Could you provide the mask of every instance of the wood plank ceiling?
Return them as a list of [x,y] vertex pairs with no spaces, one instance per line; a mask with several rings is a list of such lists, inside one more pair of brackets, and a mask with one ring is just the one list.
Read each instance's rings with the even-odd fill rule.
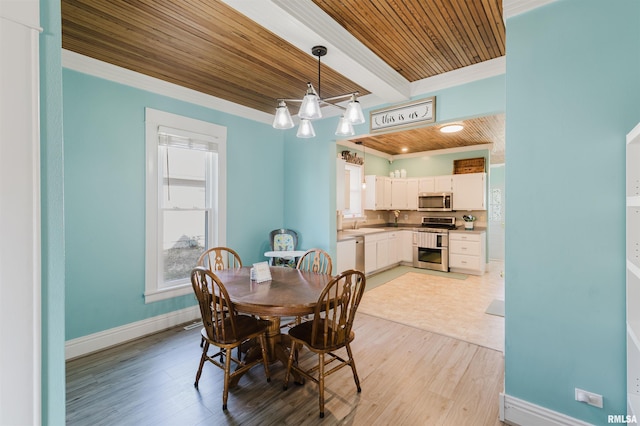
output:
[[[204,2],[167,0],[113,1],[91,0],[62,0],[62,41],[64,49],[179,85],[259,111],[273,114],[278,98],[300,98],[309,80],[317,86],[318,61],[309,52],[296,47],[296,40],[286,40],[233,8],[234,0],[208,0]],[[408,0],[400,1],[378,0],[350,2],[334,0],[265,0],[264,3],[311,9],[318,8],[336,22],[409,84],[450,71],[505,56],[505,37],[501,0],[468,1],[464,0]],[[398,154],[403,145],[413,152],[494,142],[496,157],[501,155],[497,148],[504,144],[504,115],[465,121],[468,130],[444,137],[435,125],[388,135],[366,137],[365,145],[391,155]],[[356,76],[346,77],[322,62],[321,97],[328,97],[359,91],[363,101],[370,95],[384,102],[385,98],[369,80]],[[285,9],[279,9],[285,21]],[[292,113],[296,112],[294,105],[289,105]],[[325,44],[324,39],[314,44]]]

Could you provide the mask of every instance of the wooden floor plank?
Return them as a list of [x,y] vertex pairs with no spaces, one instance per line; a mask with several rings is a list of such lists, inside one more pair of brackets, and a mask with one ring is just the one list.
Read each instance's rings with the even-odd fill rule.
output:
[[[354,327],[356,338],[352,346],[363,392],[357,393],[350,369],[346,368],[326,378],[325,419],[318,419],[318,386],[309,381],[303,386],[290,384],[287,390],[283,391],[284,367],[276,363],[271,368],[272,381],[267,383],[261,366],[256,366],[241,379],[237,387],[230,390],[227,413],[222,411],[222,371],[211,365],[205,365],[199,388],[195,389],[193,384],[201,352],[198,329],[186,330],[178,327],[84,357],[67,362],[67,425],[241,425],[314,425],[327,424],[372,425],[406,424],[497,426],[503,424],[498,421],[498,395],[503,386],[504,359],[501,352],[435,333],[359,312]],[[301,362],[312,359],[313,353],[302,351]]]

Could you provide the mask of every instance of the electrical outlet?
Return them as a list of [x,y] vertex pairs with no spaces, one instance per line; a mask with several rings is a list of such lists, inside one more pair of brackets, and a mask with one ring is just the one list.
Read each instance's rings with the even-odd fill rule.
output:
[[404,216],[404,220],[408,220],[408,214],[405,214]]
[[588,404],[599,408],[603,408],[603,399],[602,395],[600,395],[580,389],[575,387],[575,400],[581,402],[587,403]]

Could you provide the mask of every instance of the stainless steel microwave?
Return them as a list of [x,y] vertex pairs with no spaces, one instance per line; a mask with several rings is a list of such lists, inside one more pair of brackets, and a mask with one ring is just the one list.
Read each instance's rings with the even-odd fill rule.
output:
[[448,192],[440,193],[423,193],[418,193],[418,211],[452,211],[452,193]]

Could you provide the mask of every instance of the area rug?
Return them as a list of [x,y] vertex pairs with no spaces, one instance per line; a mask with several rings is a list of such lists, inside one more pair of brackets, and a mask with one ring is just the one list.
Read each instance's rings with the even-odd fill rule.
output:
[[499,316],[504,317],[504,313],[505,309],[504,304],[504,300],[494,299],[488,307],[485,312],[487,314]]
[[435,275],[412,272],[408,272],[385,284],[366,291],[360,304],[359,312],[451,337],[481,346],[502,351],[504,343],[504,317],[485,314],[485,309],[497,295],[490,289],[491,284],[474,277],[464,280]]
[[415,268],[408,266],[399,266],[367,277],[366,290],[364,291],[368,291],[379,286],[399,277],[409,272],[452,278],[453,279],[463,280],[467,278],[466,274],[446,272],[424,269]]

